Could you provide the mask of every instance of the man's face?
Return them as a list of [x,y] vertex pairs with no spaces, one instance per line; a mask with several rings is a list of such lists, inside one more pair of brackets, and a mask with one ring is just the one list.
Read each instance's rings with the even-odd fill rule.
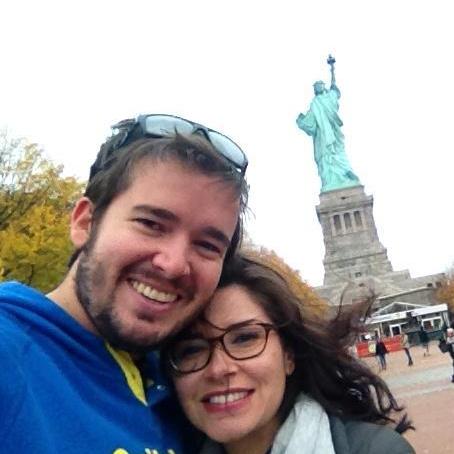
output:
[[[217,286],[227,248],[235,229],[239,213],[239,200],[229,184],[186,167],[174,160],[162,162],[143,160],[137,166],[128,189],[113,200],[97,225],[88,225],[91,230],[85,241],[80,244],[80,233],[72,236],[77,247],[82,247],[76,274],[76,290],[79,300],[97,331],[114,345],[127,349],[149,348],[156,345],[187,322],[202,308]],[[84,225],[82,208],[79,218],[73,216],[73,223]]]

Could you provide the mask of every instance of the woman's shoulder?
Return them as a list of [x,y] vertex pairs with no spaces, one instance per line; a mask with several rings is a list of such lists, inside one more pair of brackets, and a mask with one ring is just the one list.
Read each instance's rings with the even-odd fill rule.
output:
[[388,426],[352,420],[343,420],[334,416],[329,416],[332,438],[336,454],[415,454],[414,450],[404,437]]

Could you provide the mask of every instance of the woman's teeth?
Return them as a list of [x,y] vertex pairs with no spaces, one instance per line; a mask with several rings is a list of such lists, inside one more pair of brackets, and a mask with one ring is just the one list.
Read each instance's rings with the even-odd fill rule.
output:
[[247,392],[238,392],[234,393],[231,393],[220,395],[213,396],[208,399],[209,403],[214,404],[224,404],[233,402],[242,399],[247,396]]

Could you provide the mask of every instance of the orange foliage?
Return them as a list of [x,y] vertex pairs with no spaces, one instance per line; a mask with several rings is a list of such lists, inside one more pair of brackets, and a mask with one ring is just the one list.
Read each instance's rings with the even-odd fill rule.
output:
[[303,280],[298,272],[285,263],[285,261],[274,252],[262,247],[251,247],[250,244],[247,248],[242,250],[244,254],[268,266],[284,278],[290,287],[292,291],[302,302],[306,310],[308,309],[315,314],[321,316],[326,314],[328,310],[328,304],[318,296],[314,290]]
[[447,304],[449,309],[451,313],[454,313],[454,268],[447,273],[447,276],[438,290],[436,295],[438,300],[442,302]]

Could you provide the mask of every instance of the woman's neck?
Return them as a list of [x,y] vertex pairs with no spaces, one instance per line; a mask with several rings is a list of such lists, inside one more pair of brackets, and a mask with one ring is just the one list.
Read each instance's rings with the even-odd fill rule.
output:
[[239,439],[225,444],[223,446],[227,454],[242,454],[246,453],[251,454],[266,454],[268,450],[272,445],[274,439],[279,429],[280,424],[277,417],[263,427],[259,428]]

